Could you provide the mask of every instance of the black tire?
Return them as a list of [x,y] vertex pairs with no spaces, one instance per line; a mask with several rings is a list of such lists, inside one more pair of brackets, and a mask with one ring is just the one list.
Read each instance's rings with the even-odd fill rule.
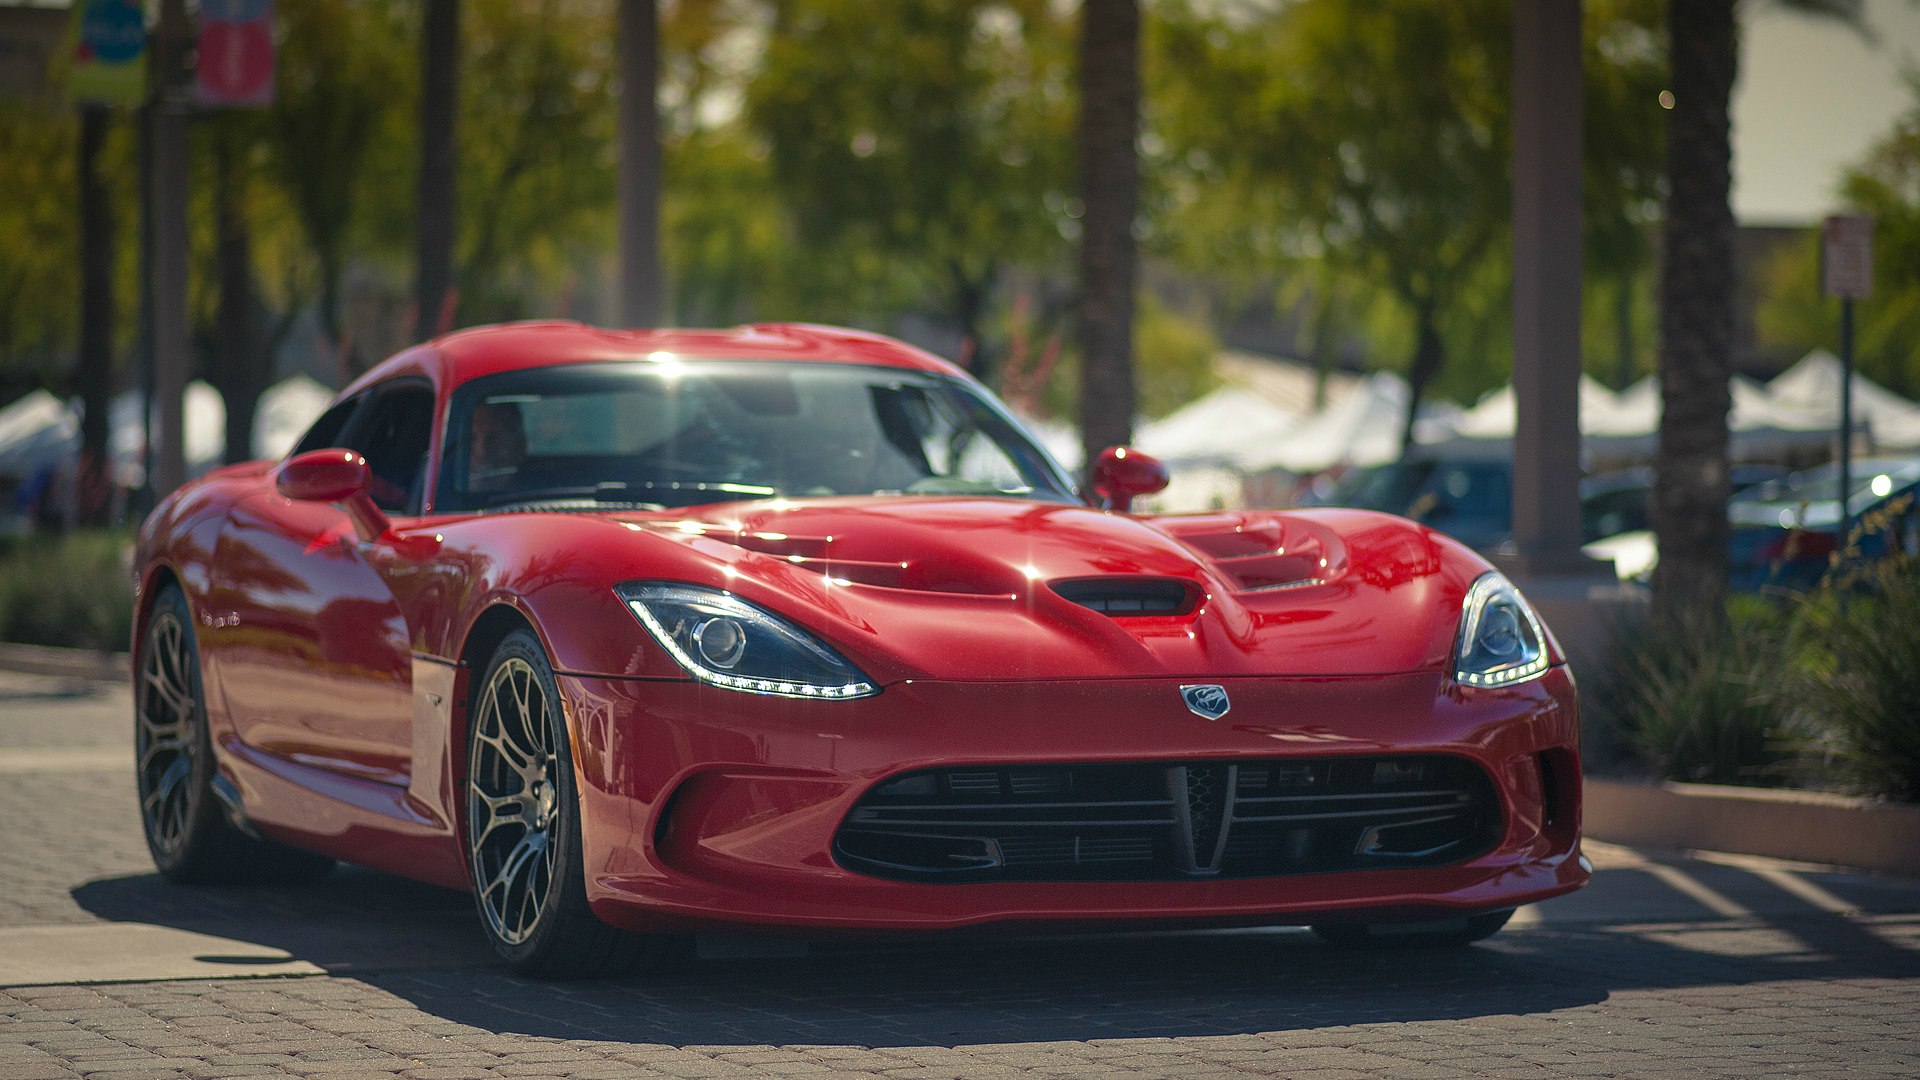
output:
[[509,634],[496,649],[481,679],[475,682],[469,712],[465,831],[471,880],[482,929],[494,949],[517,973],[543,979],[587,979],[622,974],[662,959],[667,943],[661,938],[622,931],[600,920],[587,905],[580,825],[580,803],[564,711],[552,668],[537,637],[525,627]]
[[1453,947],[1465,946],[1489,938],[1504,927],[1514,913],[1513,908],[1468,916],[1427,921],[1383,923],[1348,922],[1311,925],[1312,931],[1324,941],[1337,947],[1379,949]]
[[333,866],[333,859],[245,835],[230,822],[213,789],[217,769],[205,708],[201,668],[189,605],[177,585],[167,584],[156,597],[141,637],[135,665],[135,766],[144,836],[158,872],[179,884],[249,884],[307,882],[323,877]]

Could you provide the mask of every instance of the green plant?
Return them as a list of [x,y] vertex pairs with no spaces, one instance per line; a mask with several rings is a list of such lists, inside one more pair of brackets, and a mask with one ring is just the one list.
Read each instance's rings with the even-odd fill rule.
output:
[[1770,691],[1771,684],[1790,664],[1791,614],[1764,603],[1736,603],[1719,619],[1696,617],[1670,622],[1647,620],[1624,627],[1617,633],[1610,674],[1592,694],[1591,707],[1648,766],[1665,779],[1745,785],[1778,785],[1787,780],[1806,740],[1797,714]]
[[1819,745],[1832,765],[1861,792],[1920,802],[1920,560],[1904,556],[1850,568],[1843,580],[1832,581],[1801,604],[1804,669],[1785,683],[1779,698],[1818,726],[1824,736]]
[[20,643],[122,651],[127,650],[131,632],[132,598],[128,556],[131,540],[124,531],[91,531],[50,538],[28,538],[0,555],[0,640]]

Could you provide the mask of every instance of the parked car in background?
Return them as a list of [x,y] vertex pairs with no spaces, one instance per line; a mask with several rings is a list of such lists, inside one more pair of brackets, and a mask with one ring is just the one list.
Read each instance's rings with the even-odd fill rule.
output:
[[[1736,496],[1728,505],[1732,533],[1729,552],[1730,587],[1749,592],[1768,586],[1801,589],[1813,586],[1825,574],[1843,543],[1839,467],[1833,463],[1753,487]],[[1899,549],[1914,553],[1920,537],[1920,459],[1870,458],[1852,462],[1847,506],[1856,537],[1856,551],[1849,556],[1869,560]]]
[[[1644,466],[1586,477],[1580,484],[1583,541],[1592,542],[1626,533],[1651,529],[1651,499],[1655,473],[1651,466]],[[1789,469],[1770,465],[1734,465],[1730,471],[1731,490],[1736,494],[1761,483],[1781,480],[1789,475]]]
[[[1750,592],[1769,587],[1804,589],[1815,585],[1827,571],[1841,542],[1838,465],[1831,464],[1788,475],[1776,475],[1741,487],[1754,474],[1735,468],[1736,493],[1730,501],[1729,585],[1733,590]],[[1856,556],[1863,559],[1879,558],[1898,548],[1920,554],[1920,459],[1869,458],[1853,462],[1849,506],[1857,530],[1864,520],[1870,524],[1860,531]],[[1586,542],[1582,549],[1592,557],[1613,561],[1622,580],[1649,580],[1658,562],[1657,542],[1651,528],[1643,526]]]
[[1325,501],[1329,505],[1375,510],[1407,517],[1436,529],[1482,553],[1493,552],[1512,535],[1512,469],[1509,461],[1499,458],[1445,458],[1412,456],[1384,466],[1350,470]]

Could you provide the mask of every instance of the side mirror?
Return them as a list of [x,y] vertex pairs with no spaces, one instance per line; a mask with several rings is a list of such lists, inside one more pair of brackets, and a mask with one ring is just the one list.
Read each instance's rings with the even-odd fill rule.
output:
[[354,451],[336,448],[310,451],[290,459],[280,466],[275,478],[276,489],[291,500],[340,504],[351,519],[361,541],[372,541],[385,534],[389,527],[389,520],[368,493],[372,475],[364,457]]
[[1094,467],[1092,476],[1094,493],[1105,501],[1110,509],[1119,513],[1130,513],[1132,500],[1137,497],[1156,493],[1166,488],[1170,479],[1167,467],[1156,458],[1128,447],[1109,447],[1101,453]]

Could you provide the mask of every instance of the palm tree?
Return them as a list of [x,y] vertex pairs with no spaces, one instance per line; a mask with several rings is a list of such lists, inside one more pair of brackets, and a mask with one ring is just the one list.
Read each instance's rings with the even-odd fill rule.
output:
[[[1660,382],[1664,406],[1659,435],[1652,515],[1661,557],[1654,583],[1654,612],[1664,619],[1719,610],[1724,596],[1728,534],[1726,504],[1729,494],[1728,418],[1732,369],[1734,221],[1730,206],[1730,100],[1738,68],[1737,0],[1668,0],[1667,11],[1672,102],[1667,131],[1666,170],[1668,184],[1660,284]],[[1785,8],[1860,25],[1861,0],[1780,0]]]
[[1136,398],[1132,346],[1136,249],[1132,230],[1138,200],[1139,174],[1135,144],[1140,112],[1139,0],[1084,0],[1079,49],[1080,110],[1077,133],[1080,194],[1083,206],[1080,258],[1079,337],[1082,354],[1079,416],[1086,462],[1090,465],[1104,447],[1128,443]]

